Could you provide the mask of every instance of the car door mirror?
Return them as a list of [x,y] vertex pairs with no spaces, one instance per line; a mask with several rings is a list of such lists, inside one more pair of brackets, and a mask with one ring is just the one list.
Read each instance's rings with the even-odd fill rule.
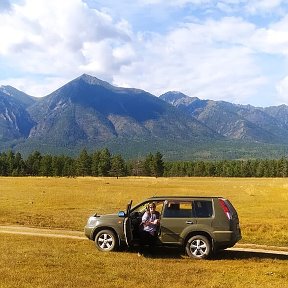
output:
[[119,211],[118,214],[118,216],[124,218],[126,215],[124,211]]

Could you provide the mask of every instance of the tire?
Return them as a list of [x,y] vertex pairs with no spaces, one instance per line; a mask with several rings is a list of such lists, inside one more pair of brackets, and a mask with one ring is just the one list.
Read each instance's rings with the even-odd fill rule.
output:
[[113,231],[109,230],[102,230],[98,232],[95,238],[95,244],[97,249],[101,251],[107,252],[114,251],[118,249],[118,246],[117,237]]
[[191,237],[187,242],[185,248],[187,255],[192,258],[197,259],[205,259],[209,257],[211,253],[211,244],[209,240],[204,236],[200,235],[198,235]]

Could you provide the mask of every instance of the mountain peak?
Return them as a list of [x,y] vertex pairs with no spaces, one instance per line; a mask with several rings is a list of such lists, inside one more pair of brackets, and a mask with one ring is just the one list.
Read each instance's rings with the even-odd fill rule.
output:
[[37,98],[36,98],[25,93],[9,85],[3,85],[1,86],[0,87],[0,91],[6,95],[14,99],[19,102],[19,103],[25,107],[27,107],[31,105],[37,101]]
[[74,80],[81,80],[90,85],[97,85],[102,86],[108,88],[112,89],[111,88],[115,86],[113,86],[109,83],[105,81],[101,80],[96,77],[86,74],[84,74]]
[[196,97],[190,97],[186,95],[181,92],[177,91],[170,91],[160,95],[160,97],[159,98],[175,106],[179,106],[181,104],[186,104],[184,105],[190,104],[196,100],[200,100]]
[[20,92],[20,91],[13,87],[9,85],[0,85],[0,91],[1,91],[7,95],[9,96],[13,96],[13,91]]
[[177,91],[169,91],[165,93],[160,96],[160,98],[164,99],[165,97],[166,101],[174,101],[184,98],[189,97],[181,92]]
[[115,86],[106,81],[100,80],[99,78],[86,74],[82,74],[82,75],[75,79],[71,81],[71,83],[81,81],[90,86],[99,86],[114,92],[117,93],[129,93],[140,94],[145,93],[155,97],[155,96],[143,90],[135,88],[128,88],[119,86]]

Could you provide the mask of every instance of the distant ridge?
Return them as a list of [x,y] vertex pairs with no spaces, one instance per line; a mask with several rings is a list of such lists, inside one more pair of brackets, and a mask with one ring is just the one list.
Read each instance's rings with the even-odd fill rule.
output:
[[108,147],[113,151],[121,153],[131,158],[139,157],[149,152],[160,151],[170,159],[217,159],[221,158],[238,159],[253,157],[281,156],[288,142],[288,107],[284,105],[264,108],[260,108],[249,105],[239,105],[222,101],[202,100],[195,97],[190,97],[178,91],[170,91],[158,97],[140,89],[117,87],[90,75],[83,74],[42,98],[36,98],[26,94],[10,86],[0,86],[0,147],[1,151],[9,149],[20,150],[28,153],[36,149],[44,153],[76,153],[84,147],[91,150],[103,147]]
[[175,94],[175,92],[168,92],[160,96],[160,98],[186,112],[211,129],[227,139],[252,141],[258,143],[288,143],[288,107],[284,105],[277,107],[259,108],[248,105],[238,105],[223,101],[201,100],[197,98],[192,98],[182,94]]

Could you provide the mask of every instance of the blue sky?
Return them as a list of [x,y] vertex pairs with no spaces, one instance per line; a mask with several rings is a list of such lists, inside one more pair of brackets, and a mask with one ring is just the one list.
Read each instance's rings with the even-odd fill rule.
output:
[[94,76],[118,86],[141,88],[157,96],[168,91],[180,91],[189,96],[203,99],[220,100],[263,107],[288,103],[288,0],[130,0],[48,0],[0,0],[0,24],[0,85],[10,85],[33,96],[43,96],[47,95],[66,83],[84,73]]

